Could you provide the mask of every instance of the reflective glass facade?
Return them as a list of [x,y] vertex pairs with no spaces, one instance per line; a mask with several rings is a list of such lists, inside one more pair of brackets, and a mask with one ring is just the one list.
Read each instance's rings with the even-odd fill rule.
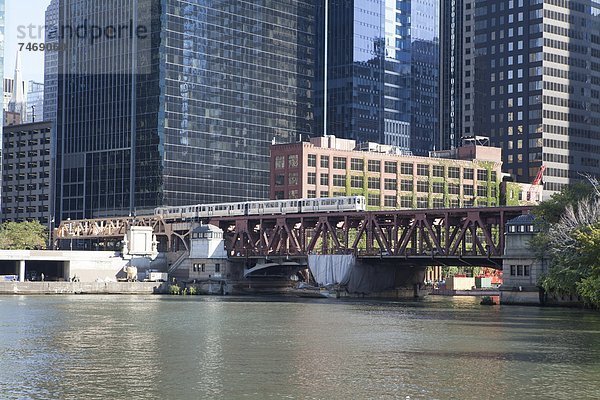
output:
[[[334,1],[330,0],[328,28],[329,35],[328,68],[328,123],[326,132],[342,138],[391,144],[418,154],[425,154],[437,147],[439,98],[438,88],[439,70],[439,1],[360,0]],[[321,5],[319,25],[322,30],[319,36],[317,65],[317,97],[316,120],[322,125],[323,101],[324,35],[325,23]],[[319,126],[318,131],[324,130]]]
[[314,8],[311,2],[285,0],[244,2],[235,1],[115,0],[100,2],[89,0],[60,1],[60,25],[81,23],[85,19],[100,26],[128,24],[132,21],[147,32],[143,40],[99,40],[93,44],[70,40],[59,58],[59,71],[68,71],[58,76],[57,191],[57,219],[132,214],[161,205],[178,205],[268,198],[269,146],[274,139],[279,142],[296,140],[300,134],[308,135],[313,132],[312,87],[314,76]]

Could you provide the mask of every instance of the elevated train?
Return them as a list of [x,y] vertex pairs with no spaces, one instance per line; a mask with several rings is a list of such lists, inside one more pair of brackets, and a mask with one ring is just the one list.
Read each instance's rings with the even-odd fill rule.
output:
[[276,200],[258,201],[232,203],[163,207],[159,207],[154,210],[154,214],[168,220],[181,220],[213,217],[259,215],[331,212],[348,211],[366,211],[366,200],[364,196],[348,196],[344,197]]

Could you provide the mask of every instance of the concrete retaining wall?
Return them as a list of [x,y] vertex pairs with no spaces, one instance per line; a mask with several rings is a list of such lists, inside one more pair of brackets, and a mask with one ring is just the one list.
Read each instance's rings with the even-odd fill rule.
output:
[[54,282],[0,282],[0,294],[36,295],[49,294],[147,294],[160,293],[162,290],[161,283],[155,282]]

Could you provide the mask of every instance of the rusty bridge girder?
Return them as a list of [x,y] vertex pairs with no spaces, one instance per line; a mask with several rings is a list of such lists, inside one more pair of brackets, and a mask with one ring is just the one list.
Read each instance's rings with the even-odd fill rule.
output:
[[492,208],[443,209],[429,210],[408,210],[267,216],[250,216],[215,219],[212,223],[217,224],[225,231],[226,245],[231,258],[294,257],[315,254],[354,254],[359,257],[403,258],[431,265],[432,260],[439,264],[452,263],[495,266],[499,267],[504,248],[505,225],[508,220],[530,211],[531,207],[497,207]]
[[[503,253],[505,225],[508,220],[529,212],[532,207],[494,207],[488,208],[394,210],[382,211],[275,215],[228,217],[214,217],[206,221],[223,229],[226,248],[231,258],[305,257],[309,254],[353,254],[359,257],[374,257],[399,258],[427,264],[472,265],[486,265],[498,267]],[[169,223],[156,216],[130,218],[114,218],[74,221],[63,221],[56,231],[56,238],[92,238],[123,237],[129,225],[151,226],[157,236],[166,236],[170,242],[175,237],[185,240],[198,221],[178,222]]]

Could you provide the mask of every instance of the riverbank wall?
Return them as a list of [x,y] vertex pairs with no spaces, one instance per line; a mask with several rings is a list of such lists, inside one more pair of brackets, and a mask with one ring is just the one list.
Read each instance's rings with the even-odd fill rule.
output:
[[0,294],[5,295],[39,295],[82,294],[151,294],[164,292],[164,284],[153,282],[0,282]]

